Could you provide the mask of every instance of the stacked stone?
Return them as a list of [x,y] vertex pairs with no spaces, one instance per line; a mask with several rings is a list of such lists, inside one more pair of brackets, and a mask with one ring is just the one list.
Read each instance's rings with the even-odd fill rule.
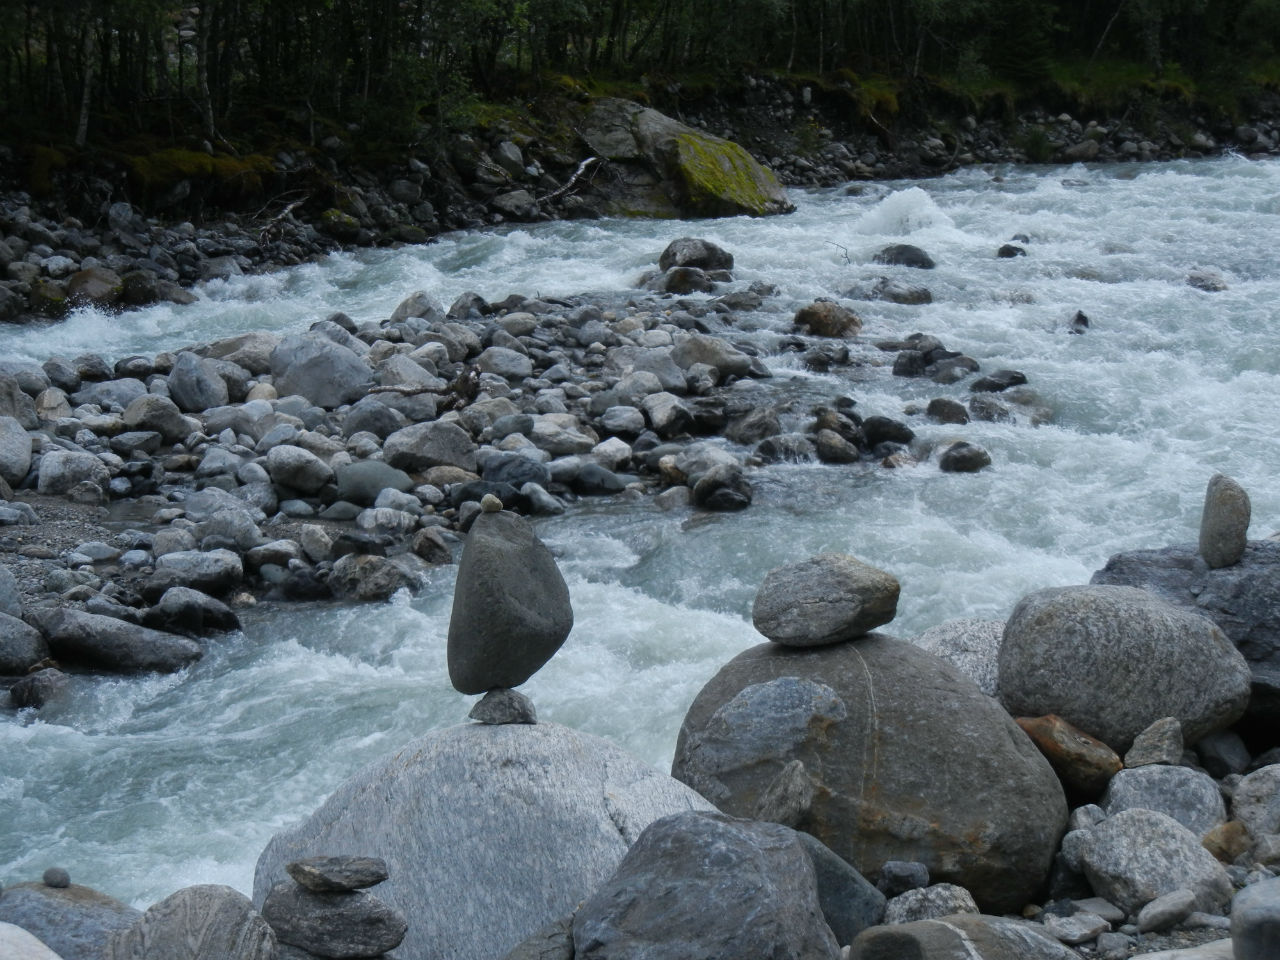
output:
[[262,906],[262,915],[273,930],[280,945],[278,960],[291,960],[377,958],[392,950],[402,942],[408,929],[408,922],[403,913],[365,890],[386,881],[388,874],[385,862],[377,858],[350,856],[311,857],[288,863],[285,868],[294,883],[282,882],[271,888]]

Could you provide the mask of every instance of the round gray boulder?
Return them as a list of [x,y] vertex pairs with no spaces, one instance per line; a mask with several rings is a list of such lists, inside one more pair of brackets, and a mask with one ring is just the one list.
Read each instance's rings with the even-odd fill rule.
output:
[[281,444],[270,449],[265,459],[265,466],[273,482],[293,489],[308,495],[317,493],[334,478],[333,470],[320,458],[306,449],[288,444]]
[[271,353],[270,364],[274,385],[279,396],[299,395],[324,409],[333,409],[346,403],[352,403],[364,396],[374,384],[373,371],[365,359],[347,347],[318,332],[286,336]]
[[967,887],[980,905],[1002,910],[1020,908],[1046,876],[1068,813],[1062,789],[1049,764],[1001,707],[952,666],[910,644],[872,633],[859,641],[801,650],[768,643],[753,647],[730,661],[701,691],[687,713],[678,738],[672,773],[732,815],[751,816],[794,762],[799,760],[812,783],[811,799],[794,820],[796,827],[814,835],[865,875],[874,875],[887,860],[915,860],[926,864],[931,878]]
[[1158,719],[1171,715],[1179,720],[1187,743],[1229,726],[1243,714],[1248,702],[1251,677],[1247,663],[1227,638],[1210,620],[1184,611],[1145,591],[1116,586],[1081,586],[1041,590],[1028,595],[1016,605],[1006,625],[999,656],[999,697],[1014,716],[1057,715],[1123,754],[1137,735]]
[[487,960],[500,956],[547,922],[568,915],[614,872],[629,847],[652,821],[672,813],[711,808],[700,796],[603,740],[552,723],[492,725],[472,724],[435,731],[349,778],[308,820],[273,837],[258,862],[254,887],[256,903],[286,877],[286,864],[305,857],[350,850],[384,859],[391,877],[378,887],[378,897],[412,919],[405,940],[395,953],[409,960]]
[[911,639],[912,643],[950,663],[972,679],[985,694],[995,697],[997,690],[998,664],[999,650],[1005,625],[1004,621],[961,618],[943,622]]
[[809,647],[835,643],[861,636],[893,619],[899,594],[899,582],[891,575],[844,554],[824,554],[771,570],[765,578],[755,598],[752,613],[753,624],[759,632],[772,641],[793,647]]
[[414,424],[391,433],[385,440],[383,448],[385,462],[395,469],[411,472],[421,472],[435,466],[451,466],[474,473],[477,469],[476,446],[465,430],[453,423],[433,421]]
[[49,655],[49,648],[40,632],[18,618],[5,613],[0,613],[0,675],[19,676],[25,675],[29,669]]
[[89,481],[104,489],[110,480],[110,471],[101,459],[90,453],[54,449],[43,454],[40,461],[37,491],[43,495],[60,495],[68,493],[80,482]]
[[1206,774],[1189,768],[1154,764],[1119,771],[1110,780],[1100,805],[1109,816],[1127,809],[1142,808],[1167,814],[1199,837],[1227,820],[1225,804],[1216,782]]
[[572,628],[573,618],[568,589],[549,549],[538,539],[530,523],[512,512],[482,513],[472,525],[459,564],[448,636],[448,665],[451,682],[461,692],[474,695],[496,687],[514,687],[526,681],[560,648]]
[[715,812],[688,812],[665,817],[646,828],[614,873],[574,915],[573,936],[576,960],[729,960],[750,957],[802,958],[810,960],[839,957],[839,947],[821,912],[813,864],[794,831],[780,825],[734,819]]
[[214,362],[204,359],[189,351],[183,351],[178,354],[168,381],[170,396],[181,410],[188,413],[198,413],[213,407],[227,405],[229,398],[227,383],[219,376]]

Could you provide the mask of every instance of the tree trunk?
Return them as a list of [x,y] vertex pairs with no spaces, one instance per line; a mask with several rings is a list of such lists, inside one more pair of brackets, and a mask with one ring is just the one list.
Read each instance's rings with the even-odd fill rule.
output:
[[94,43],[95,33],[91,25],[87,25],[85,30],[83,60],[83,81],[78,120],[74,142],[77,149],[82,149],[86,146],[89,123],[91,95],[94,71]]

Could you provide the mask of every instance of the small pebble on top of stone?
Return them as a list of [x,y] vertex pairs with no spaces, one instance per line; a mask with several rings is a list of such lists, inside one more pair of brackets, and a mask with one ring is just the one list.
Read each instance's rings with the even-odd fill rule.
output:
[[499,513],[503,508],[503,503],[498,497],[492,494],[485,494],[481,500],[481,508],[484,513]]
[[290,877],[301,886],[314,892],[348,892],[374,886],[388,879],[387,865],[383,859],[358,856],[322,856],[308,858],[288,863],[285,868]]
[[508,688],[495,688],[487,692],[482,699],[477,702],[469,713],[470,718],[489,725],[510,724],[536,724],[536,713],[533,703],[529,698],[515,690]]
[[50,867],[44,873],[42,879],[45,885],[52,888],[66,888],[72,885],[68,871],[60,867]]

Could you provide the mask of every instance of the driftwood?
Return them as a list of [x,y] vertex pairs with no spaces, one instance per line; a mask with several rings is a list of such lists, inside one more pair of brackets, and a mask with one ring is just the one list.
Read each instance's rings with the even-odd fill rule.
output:
[[290,215],[292,211],[305,202],[305,197],[288,204],[279,214],[274,217],[259,231],[258,242],[263,245],[280,239],[283,232],[283,226],[285,221]]
[[588,173],[597,169],[605,162],[600,156],[591,156],[581,162],[573,174],[565,184],[551,193],[538,199],[538,203],[552,202],[561,198],[577,187]]

